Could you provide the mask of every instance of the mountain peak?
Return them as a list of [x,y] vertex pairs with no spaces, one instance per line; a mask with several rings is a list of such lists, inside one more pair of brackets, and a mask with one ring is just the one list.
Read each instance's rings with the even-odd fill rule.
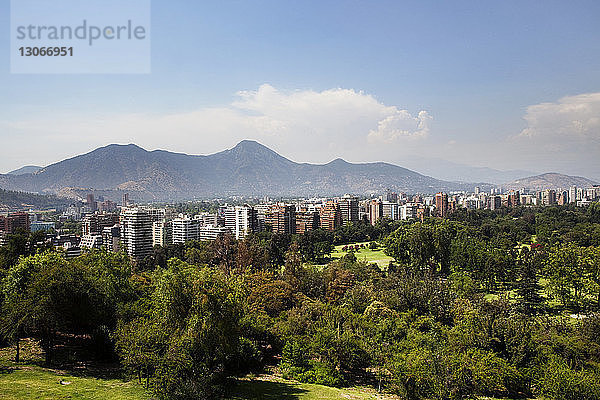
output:
[[133,143],[125,144],[118,144],[114,143],[100,148],[98,149],[130,149],[141,150],[146,151],[146,150],[139,146]]
[[327,165],[334,165],[332,166],[339,165],[345,165],[349,164],[348,162],[341,158],[337,158],[326,164]]
[[258,142],[254,140],[242,140],[231,150],[250,150],[254,151],[259,150],[265,150],[272,151],[272,150]]

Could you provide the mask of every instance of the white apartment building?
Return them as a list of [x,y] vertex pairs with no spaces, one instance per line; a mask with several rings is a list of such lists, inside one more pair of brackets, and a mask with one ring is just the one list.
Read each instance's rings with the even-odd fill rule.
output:
[[197,220],[190,219],[188,216],[180,215],[181,216],[172,220],[172,243],[184,243],[190,240],[199,240],[199,224]]
[[121,239],[122,247],[131,258],[140,259],[151,254],[153,246],[152,229],[152,222],[151,217],[147,211],[139,208],[128,208],[123,210],[121,217]]

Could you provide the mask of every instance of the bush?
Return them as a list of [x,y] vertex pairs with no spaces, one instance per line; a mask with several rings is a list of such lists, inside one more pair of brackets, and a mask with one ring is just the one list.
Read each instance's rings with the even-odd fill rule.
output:
[[537,392],[541,395],[552,399],[559,400],[600,399],[600,377],[592,371],[583,369],[577,370],[571,369],[565,361],[555,356],[551,356],[547,363],[540,370],[540,374],[536,382]]

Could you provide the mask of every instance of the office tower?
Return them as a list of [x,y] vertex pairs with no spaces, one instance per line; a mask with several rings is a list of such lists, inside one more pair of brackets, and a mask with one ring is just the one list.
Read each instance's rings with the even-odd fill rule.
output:
[[448,196],[446,193],[442,193],[440,192],[435,195],[436,216],[444,218],[448,215]]
[[172,219],[172,243],[184,243],[191,240],[199,240],[199,230],[198,221],[193,220],[188,217],[183,215],[178,218]]
[[123,210],[121,217],[121,240],[123,248],[131,258],[139,260],[151,254],[153,248],[152,244],[153,240],[152,235],[152,222],[147,211],[137,208]]
[[476,195],[480,194],[480,188],[481,187],[477,186],[475,188],[475,194],[478,194]]
[[344,224],[358,222],[359,218],[359,202],[358,198],[350,195],[344,195],[338,202],[340,210],[343,225]]
[[122,207],[127,207],[129,204],[129,195],[128,193],[124,193],[122,196]]

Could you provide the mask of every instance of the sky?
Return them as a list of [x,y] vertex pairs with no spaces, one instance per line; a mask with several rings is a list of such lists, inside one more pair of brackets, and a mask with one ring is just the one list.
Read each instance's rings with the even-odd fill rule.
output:
[[27,165],[46,165],[112,143],[135,143],[149,150],[161,149],[192,154],[209,154],[232,147],[242,139],[255,139],[293,161],[325,163],[339,157],[352,162],[384,161],[415,169],[443,173],[441,160],[473,166],[581,175],[600,180],[600,1],[376,1],[231,1],[195,2],[179,0],[152,0],[150,37],[151,49],[151,72],[147,74],[10,74],[10,0],[0,0],[0,174]]

